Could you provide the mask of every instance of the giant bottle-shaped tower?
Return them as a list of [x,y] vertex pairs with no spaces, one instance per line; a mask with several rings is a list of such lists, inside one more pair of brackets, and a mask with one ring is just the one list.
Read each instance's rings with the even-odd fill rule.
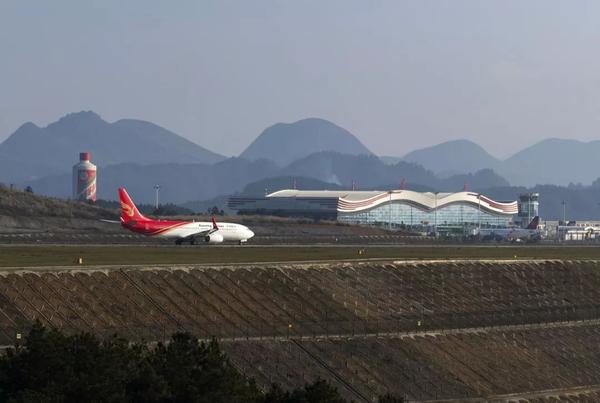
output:
[[83,201],[96,201],[96,173],[97,169],[95,165],[90,162],[90,152],[84,152],[80,154],[80,161],[73,166],[73,199]]

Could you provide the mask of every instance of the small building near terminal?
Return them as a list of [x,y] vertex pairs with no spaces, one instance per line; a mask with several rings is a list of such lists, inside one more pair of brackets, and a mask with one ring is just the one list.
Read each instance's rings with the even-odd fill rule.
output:
[[442,193],[418,192],[407,190],[377,191],[353,191],[349,190],[317,191],[287,189],[274,192],[263,197],[231,197],[228,202],[229,208],[241,214],[263,214],[284,216],[309,217],[317,219],[330,219],[345,223],[383,226],[390,228],[407,228],[464,233],[465,228],[484,227],[500,228],[509,226],[518,210],[518,201],[495,201],[481,194],[467,191],[455,193]]
[[560,222],[556,222],[554,229],[555,238],[559,241],[592,241],[596,242],[600,241],[600,221],[582,220],[580,221],[573,221],[568,224],[570,225],[560,225]]

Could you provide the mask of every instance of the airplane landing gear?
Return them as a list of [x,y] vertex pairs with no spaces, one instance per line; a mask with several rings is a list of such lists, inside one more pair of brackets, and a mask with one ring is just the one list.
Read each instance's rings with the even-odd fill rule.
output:
[[177,239],[176,241],[175,239],[175,243],[176,245],[180,245],[182,244],[182,240],[181,239]]

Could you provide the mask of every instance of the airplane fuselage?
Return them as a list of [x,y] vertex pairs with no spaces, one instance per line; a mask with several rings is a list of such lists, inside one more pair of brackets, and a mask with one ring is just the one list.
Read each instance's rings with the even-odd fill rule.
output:
[[129,196],[124,188],[118,188],[121,210],[121,223],[123,227],[131,231],[148,236],[175,239],[176,244],[180,244],[185,241],[189,241],[192,245],[198,240],[211,244],[215,244],[225,242],[236,242],[243,243],[254,236],[254,233],[247,227],[243,225],[234,223],[224,223],[218,224],[213,217],[211,222],[182,221],[166,220],[157,220],[146,217],[140,213],[133,201]]
[[508,229],[483,229],[479,230],[479,236],[485,236],[496,237],[506,239],[526,239],[538,237],[540,233],[538,230],[534,230],[519,228],[510,228]]
[[[210,231],[213,227],[212,222],[196,222],[182,221],[160,220],[132,220],[121,223],[123,227],[134,232],[149,236],[164,238],[179,239],[190,238],[201,232]],[[222,237],[222,241],[229,242],[243,242],[254,236],[253,232],[244,225],[232,223],[219,223],[218,229],[206,235],[215,239]],[[201,239],[206,236],[200,236]]]

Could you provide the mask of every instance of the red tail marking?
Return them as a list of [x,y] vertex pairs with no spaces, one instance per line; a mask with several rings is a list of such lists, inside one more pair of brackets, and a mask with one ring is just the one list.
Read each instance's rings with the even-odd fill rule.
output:
[[148,219],[139,212],[136,206],[124,188],[119,188],[118,190],[121,208],[121,222],[136,221],[147,221]]
[[533,230],[537,229],[539,225],[539,216],[535,216],[526,228],[526,229]]
[[218,230],[219,229],[216,222],[214,217],[211,217],[211,219],[213,227],[214,230]]
[[118,189],[121,207],[121,218],[122,226],[134,232],[150,236],[159,236],[167,234],[173,230],[189,223],[185,221],[155,220],[147,218],[140,213],[124,188],[120,188]]

